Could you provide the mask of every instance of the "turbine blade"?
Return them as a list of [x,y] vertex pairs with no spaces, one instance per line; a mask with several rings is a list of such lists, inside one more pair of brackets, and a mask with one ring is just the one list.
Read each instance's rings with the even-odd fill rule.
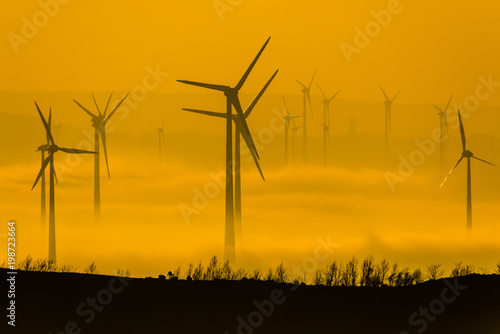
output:
[[463,151],[467,150],[466,149],[466,140],[465,133],[461,117],[460,111],[458,109],[459,124],[460,122],[460,128],[462,143]]
[[32,190],[34,189],[39,180],[43,174],[47,166],[50,161],[53,154],[49,154],[47,158],[43,161],[41,168],[33,185],[31,189]]
[[95,104],[98,111],[99,115],[102,115],[99,107],[96,101],[94,94],[92,92],[92,96]]
[[257,62],[269,42],[271,37],[269,37],[257,55],[254,59],[243,76],[238,83],[235,88],[238,92],[239,91],[247,79],[253,68]]
[[304,89],[308,89],[307,88],[304,84],[297,80],[296,80]]
[[333,100],[341,91],[340,89],[339,91],[332,96],[329,100],[329,102]]
[[58,180],[57,175],[55,170],[55,166],[53,172],[54,173],[54,177],[56,182],[56,184],[58,184]]
[[117,105],[105,119],[104,121],[105,123],[108,122],[108,121],[114,114],[124,101],[128,96],[130,94],[126,94],[126,95]]
[[285,108],[287,115],[290,115],[289,112],[286,102],[284,95],[282,96],[283,98],[283,100]]
[[389,98],[381,86],[380,84],[379,87],[380,89],[384,95],[386,99],[387,100],[391,100]]
[[445,113],[448,109],[452,99],[453,95],[452,94],[445,109],[444,110]]
[[317,71],[315,69],[315,71],[312,78],[310,83],[308,87],[308,89],[310,89],[312,85],[314,79],[316,75]]
[[106,115],[110,102],[110,101],[112,97],[113,93],[111,93],[108,99],[105,110],[103,116],[106,117]]
[[[44,126],[46,130],[46,134],[47,134],[49,138],[51,143],[54,144],[54,140],[50,130],[50,128],[45,119],[38,105],[35,100],[35,104],[38,112],[40,116]],[[49,116],[50,118],[50,115]]]
[[435,105],[433,105],[438,111],[442,112],[444,111]]
[[178,82],[183,83],[188,85],[192,85],[201,87],[205,88],[219,91],[223,91],[223,92],[230,88],[231,87],[227,86],[211,84],[197,82],[185,80],[177,80]]
[[237,127],[247,146],[248,147],[253,159],[256,166],[263,180],[265,181],[265,178],[261,169],[257,152],[254,145],[252,149],[253,141],[249,132],[248,131],[245,135],[244,132],[243,134],[244,128],[243,124],[244,120],[241,120],[240,117],[235,117],[235,122]]
[[248,139],[249,147],[250,149],[255,151],[255,153],[259,159],[258,151],[257,153],[256,147],[250,134],[250,130],[249,129],[244,115],[241,106],[240,102],[238,97],[237,96],[234,98],[229,99],[236,110],[236,111],[241,121],[241,127],[240,131],[243,137]]
[[195,113],[203,114],[205,115],[218,117],[227,119],[227,113],[215,112],[202,110],[194,109],[183,108],[182,110]]
[[89,115],[92,117],[96,117],[98,116],[94,114],[81,105],[80,103],[73,99],[74,102],[81,108]]
[[97,152],[82,150],[78,149],[64,148],[59,148],[59,150],[66,153],[75,154],[97,154]]
[[475,159],[483,162],[493,166],[497,166],[494,164],[489,162],[482,159],[478,158],[474,156],[471,157]]
[[103,146],[104,153],[105,157],[106,166],[109,180],[110,178],[110,174],[108,161],[107,152],[107,148],[106,135],[105,124],[103,128],[104,129],[99,129],[99,133]]
[[247,118],[250,114],[258,102],[259,100],[265,92],[277,74],[279,70],[277,70],[268,81],[266,84],[259,93],[254,99],[249,107],[245,110],[244,115],[245,118]]
[[442,187],[448,178],[454,170],[459,164],[463,159],[463,156],[462,156],[450,171],[445,178],[440,186],[441,187]]
[[399,96],[400,92],[398,92],[391,101],[392,102]]
[[[49,115],[48,124],[49,129],[51,129],[51,108],[49,111]],[[47,132],[46,133],[47,144],[50,145],[50,139]]]
[[325,94],[321,88],[319,84],[317,84],[318,87],[324,98],[324,100],[328,100],[327,96]]

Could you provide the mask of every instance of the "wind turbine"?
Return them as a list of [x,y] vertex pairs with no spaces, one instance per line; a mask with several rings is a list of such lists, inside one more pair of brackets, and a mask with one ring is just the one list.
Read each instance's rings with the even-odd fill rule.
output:
[[330,123],[331,119],[329,115],[328,120],[328,122],[322,123],[324,134],[324,164],[327,165],[327,140],[329,144],[330,142],[330,134],[329,136]]
[[[46,230],[46,176],[44,171],[41,177],[41,227],[42,235],[45,236]],[[45,160],[45,153],[47,152],[50,145],[50,139],[48,134],[46,131],[46,141],[47,143],[38,147],[37,150],[41,152],[41,165]],[[51,108],[49,112],[48,126],[50,129],[51,125]]]
[[124,97],[110,113],[109,115],[106,115],[109,105],[111,99],[113,94],[111,93],[105,108],[104,113],[101,112],[93,94],[91,94],[99,114],[94,114],[84,107],[79,102],[72,100],[91,117],[92,126],[95,128],[94,141],[96,155],[94,159],[94,217],[96,222],[100,222],[101,213],[100,188],[100,158],[98,154],[100,151],[100,139],[102,140],[108,176],[110,179],[110,175],[108,162],[106,140],[106,125],[110,119],[126,98],[127,98],[128,94]]
[[283,95],[283,100],[286,112],[286,115],[282,117],[285,121],[285,164],[288,164],[288,135],[290,127],[290,121],[295,119],[296,118],[300,117],[301,116],[294,115],[290,115],[286,102],[285,98]]
[[466,149],[466,139],[461,117],[459,110],[458,113],[460,127],[462,146],[463,151],[462,155],[458,161],[445,178],[440,187],[442,187],[448,178],[454,170],[460,163],[465,157],[467,160],[467,229],[470,233],[472,226],[472,216],[471,193],[471,158],[478,160],[490,165],[495,166],[495,165],[491,163],[481,159],[474,156],[472,152]]
[[63,148],[56,145],[53,138],[49,124],[51,119],[51,111],[49,114],[49,123],[47,123],[37,103],[35,102],[36,107],[42,121],[50,142],[48,145],[43,145],[37,149],[39,150],[48,152],[48,155],[43,162],[40,170],[31,190],[33,190],[36,185],[43,175],[48,164],[50,164],[50,169],[49,176],[50,174],[49,207],[49,259],[56,261],[56,247],[55,224],[55,192],[54,181],[56,177],[54,166],[54,154],[59,151],[72,154],[96,154],[96,152],[67,148]]
[[162,124],[161,128],[158,128],[159,142],[159,159],[161,162],[162,150],[162,141],[166,147],[166,143],[164,135],[164,117],[162,120]]
[[295,150],[296,145],[296,141],[297,131],[302,127],[298,127],[296,124],[295,119],[293,119],[292,122],[293,122],[293,126],[290,130],[292,131],[292,160],[295,161],[295,154],[296,148]]
[[443,151],[444,144],[444,140],[448,135],[448,128],[447,111],[451,102],[453,95],[452,95],[449,100],[447,105],[445,109],[441,109],[435,105],[432,105],[439,111],[438,115],[440,118],[440,165],[442,168],[443,162],[444,149]]
[[[226,179],[225,217],[225,246],[224,255],[225,259],[232,263],[236,262],[235,249],[235,236],[234,207],[233,196],[234,192],[232,142],[232,124],[233,120],[232,113],[232,107],[234,107],[238,116],[235,121],[240,125],[236,128],[235,139],[235,146],[239,148],[239,138],[240,132],[243,137],[261,175],[264,178],[258,162],[259,156],[249,130],[239,99],[238,94],[252,70],[258,60],[269,42],[270,36],[236,86],[232,87],[223,85],[217,85],[184,80],[178,80],[178,82],[223,92],[226,97]],[[234,156],[238,159],[239,150],[237,149]]]
[[312,105],[310,93],[311,87],[316,74],[316,71],[315,71],[310,83],[309,86],[304,85],[304,84],[297,80],[298,83],[303,87],[301,92],[303,93],[303,149],[303,159],[305,163],[307,160],[307,100],[309,103],[309,105],[312,118],[314,119],[312,108]]
[[323,101],[324,118],[323,122],[324,142],[324,164],[327,165],[327,140],[330,141],[329,133],[330,119],[331,121],[330,114],[330,105],[333,100],[339,94],[341,90],[334,94],[331,98],[327,98],[327,97],[321,88],[318,83],[318,87],[321,92],[323,96]]
[[[242,226],[241,219],[242,216],[241,211],[241,173],[240,166],[241,168],[240,139],[239,139],[242,129],[242,124],[238,114],[232,114],[232,118],[235,124],[235,130],[236,134],[235,141],[235,193],[234,200],[235,198],[235,230],[238,241],[241,241]],[[249,107],[243,113],[245,119],[247,118],[255,107],[259,100],[272,82],[278,71],[276,71],[260,92],[255,98]],[[183,110],[196,113],[227,119],[227,113],[216,112],[194,109],[183,108]],[[263,179],[264,179],[259,165],[257,161],[255,161],[256,165],[260,172]]]
[[385,147],[386,155],[387,157],[388,145],[388,136],[392,129],[391,115],[392,109],[392,104],[399,94],[399,91],[391,100],[380,85],[379,86],[380,89],[384,95],[385,99],[386,99],[384,103],[385,105]]

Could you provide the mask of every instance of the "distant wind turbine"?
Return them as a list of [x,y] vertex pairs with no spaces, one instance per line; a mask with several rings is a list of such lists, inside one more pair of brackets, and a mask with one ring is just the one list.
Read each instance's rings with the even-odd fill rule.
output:
[[388,136],[390,132],[391,134],[392,128],[392,122],[391,118],[392,108],[392,104],[399,94],[399,91],[391,100],[380,85],[379,86],[379,87],[382,92],[383,93],[386,100],[384,101],[385,107],[385,148],[386,154],[387,156],[388,146]]
[[330,114],[330,105],[333,100],[339,94],[341,90],[340,90],[336,93],[330,98],[327,97],[321,88],[318,83],[318,87],[321,92],[323,96],[323,101],[324,118],[323,122],[324,142],[324,164],[327,165],[327,145],[330,141],[329,132],[330,123],[331,119]]
[[[234,106],[238,116],[235,121],[239,125],[236,127],[235,144],[239,148],[239,135],[241,134],[251,153],[255,163],[263,179],[264,177],[258,161],[259,157],[257,150],[250,133],[238,95],[240,90],[269,42],[270,37],[265,43],[243,76],[235,87],[202,83],[184,80],[178,80],[178,82],[223,92],[227,99],[226,106],[226,170],[225,233],[225,244],[224,257],[231,263],[235,263],[236,259],[235,250],[235,221],[233,197],[234,193],[232,142],[232,125],[233,121],[232,110]],[[236,149],[235,156],[237,157],[240,151]]]
[[[42,235],[45,236],[47,226],[46,225],[46,175],[44,171],[41,177],[41,227]],[[40,146],[36,149],[41,152],[41,165],[45,160],[45,155],[48,150],[50,146],[50,139],[47,131],[45,135],[46,139],[46,144]],[[51,108],[49,112],[48,126],[50,129],[51,125]]]
[[[56,261],[56,245],[55,222],[55,192],[54,181],[56,176],[54,166],[54,154],[59,151],[72,154],[95,154],[96,152],[67,148],[62,148],[56,145],[53,138],[49,124],[45,119],[36,102],[35,103],[36,107],[46,131],[46,133],[50,141],[50,144],[41,146],[38,150],[47,150],[48,155],[43,162],[40,170],[31,190],[33,190],[38,182],[42,177],[48,164],[50,164],[50,169],[49,173],[50,177],[49,210],[49,259]],[[49,114],[49,123],[51,119],[51,111]]]
[[293,122],[293,126],[290,130],[292,131],[292,161],[295,161],[296,143],[296,139],[298,130],[301,128],[296,125],[295,119],[293,119],[292,122]]
[[443,163],[444,149],[444,141],[445,139],[448,135],[448,128],[447,111],[451,102],[453,95],[452,95],[449,100],[447,105],[445,109],[441,109],[435,105],[433,106],[439,111],[438,115],[440,118],[440,166],[442,167]]
[[442,187],[448,178],[454,170],[460,163],[465,157],[467,160],[467,230],[471,232],[472,226],[472,216],[471,193],[471,158],[478,160],[490,165],[495,166],[495,165],[491,163],[481,159],[474,156],[472,152],[466,149],[466,139],[464,129],[461,118],[460,111],[458,111],[458,115],[459,119],[462,144],[462,148],[463,150],[462,155],[458,161],[455,165],[450,171],[442,183],[440,187]]
[[[73,101],[88,114],[91,118],[92,125],[95,129],[94,141],[96,153],[100,153],[100,139],[102,140],[108,176],[110,179],[110,175],[107,154],[106,133],[106,125],[110,119],[126,98],[127,98],[128,94],[124,97],[110,113],[109,115],[106,115],[112,95],[111,93],[105,108],[104,113],[101,113],[100,109],[95,99],[94,94],[92,94],[92,97],[96,106],[98,113],[97,115],[91,112],[74,99]],[[98,154],[96,154],[94,161],[94,217],[96,222],[100,222],[101,214],[100,187],[100,158]]]
[[308,100],[309,104],[311,116],[314,119],[312,108],[312,104],[310,92],[312,84],[314,80],[316,73],[316,71],[315,71],[310,83],[308,86],[304,85],[304,84],[297,80],[298,83],[303,87],[301,92],[303,93],[303,159],[305,163],[307,160],[307,102]]
[[165,146],[166,146],[166,143],[164,135],[164,117],[162,120],[162,124],[161,128],[158,128],[159,142],[159,159],[161,162],[162,156],[162,141]]
[[288,145],[288,139],[290,127],[290,121],[295,119],[296,118],[300,117],[301,116],[291,115],[289,112],[286,102],[285,98],[283,95],[283,100],[286,112],[286,115],[282,117],[285,121],[285,164],[288,164],[288,150],[289,152]]

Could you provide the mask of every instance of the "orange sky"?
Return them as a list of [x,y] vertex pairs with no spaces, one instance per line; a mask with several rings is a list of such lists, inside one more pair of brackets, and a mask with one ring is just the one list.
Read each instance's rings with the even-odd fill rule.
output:
[[[212,1],[166,1],[128,2],[113,0],[104,2],[72,1],[60,6],[54,17],[47,20],[39,19],[41,8],[38,2],[29,0],[21,3],[3,2],[0,8],[4,14],[0,27],[1,40],[0,71],[2,78],[0,90],[129,90],[146,67],[158,64],[174,78],[192,78],[224,83],[236,82],[251,58],[269,35],[273,39],[258,70],[245,87],[245,92],[255,92],[276,67],[282,69],[270,93],[297,92],[296,78],[305,81],[318,69],[318,81],[329,90],[343,88],[343,98],[363,101],[380,99],[377,84],[383,84],[389,91],[402,90],[401,101],[416,102],[442,100],[452,93],[467,96],[474,87],[478,76],[491,74],[500,82],[499,47],[495,42],[499,34],[500,4],[494,0],[472,3],[464,1],[401,1],[396,14],[391,14],[390,22],[348,63],[340,48],[341,43],[354,44],[356,26],[364,31],[374,20],[372,11],[379,13],[393,7],[394,0],[333,2],[321,1],[233,1],[237,6],[223,14],[223,21],[219,17]],[[17,54],[8,38],[10,32],[22,37],[23,17],[32,23],[34,15],[41,23],[37,33],[24,44],[19,44]],[[165,92],[192,92],[191,88],[176,84],[172,81],[160,89]],[[499,104],[499,97],[494,97],[488,104]]]
[[[282,167],[283,131],[278,131],[262,150],[262,164],[267,181],[263,184],[250,161],[244,168],[244,227],[246,231],[242,265],[268,267],[284,260],[290,265],[310,255],[319,238],[331,237],[340,244],[338,259],[372,254],[420,267],[433,262],[452,263],[461,259],[491,268],[500,258],[500,246],[496,237],[500,228],[499,171],[488,166],[473,163],[475,237],[465,239],[465,165],[460,167],[443,190],[437,189],[445,173],[439,170],[435,153],[392,193],[383,174],[398,171],[399,157],[407,158],[416,149],[414,138],[426,139],[439,124],[432,104],[443,106],[453,93],[452,111],[476,98],[480,107],[464,117],[471,150],[481,157],[500,165],[499,115],[500,97],[500,47],[496,43],[500,34],[500,4],[496,1],[471,2],[461,1],[378,1],[234,1],[232,10],[218,13],[213,1],[68,1],[53,8],[55,0],[1,2],[0,43],[0,128],[11,140],[0,158],[1,220],[16,218],[25,229],[20,234],[25,246],[20,246],[20,255],[46,256],[46,241],[40,241],[38,191],[29,192],[39,166],[39,155],[33,152],[44,135],[32,101],[39,101],[44,112],[53,106],[55,122],[62,122],[61,145],[76,146],[89,140],[84,133],[90,129],[88,117],[72,103],[73,97],[91,107],[90,92],[95,91],[102,104],[110,92],[129,92],[144,85],[144,78],[156,69],[163,73],[143,101],[129,97],[131,105],[117,112],[108,141],[112,180],[103,179],[103,215],[108,225],[96,230],[88,222],[92,216],[92,158],[86,158],[63,177],[57,188],[58,222],[58,254],[61,262],[82,265],[95,261],[106,271],[128,266],[136,275],[154,275],[169,268],[223,254],[223,195],[218,196],[187,225],[179,212],[179,204],[192,202],[193,191],[212,181],[208,173],[223,168],[223,125],[220,121],[179,112],[182,106],[221,110],[225,104],[218,94],[179,84],[174,80],[183,79],[234,85],[268,36],[273,38],[242,90],[242,100],[246,105],[278,67],[280,71],[249,123],[254,135],[262,134],[282,107],[281,94],[286,94],[292,112],[302,114],[300,88],[295,79],[307,82],[317,69],[316,81],[330,94],[342,88],[334,107],[337,123],[332,128],[331,167],[321,167],[320,93],[315,83],[312,90],[316,119],[311,121],[311,166]],[[390,165],[385,165],[381,156],[383,106],[379,83],[391,94],[402,91],[395,103],[393,142]],[[372,36],[365,47],[356,42],[357,28],[376,27],[374,17],[392,9],[390,22]],[[156,129],[165,117],[168,147],[164,164],[157,163]],[[460,146],[457,128],[450,129],[445,165],[447,170],[459,158]],[[357,119],[357,140],[346,136],[350,119]],[[341,48],[348,44],[359,49],[348,61]],[[50,4],[53,16],[45,14],[42,4]],[[37,23],[33,32],[24,25]],[[67,163],[63,153],[58,161]]]

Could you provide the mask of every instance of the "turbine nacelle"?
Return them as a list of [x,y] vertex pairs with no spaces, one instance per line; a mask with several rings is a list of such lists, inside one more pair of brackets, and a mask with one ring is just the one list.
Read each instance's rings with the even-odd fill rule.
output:
[[299,117],[301,116],[293,115],[286,115],[282,117],[284,118],[283,119],[287,121],[293,120],[294,119]]
[[463,150],[462,157],[466,158],[470,158],[473,157],[473,153],[470,151],[469,150],[465,150],[464,152]]
[[101,131],[105,128],[107,121],[103,115],[98,115],[100,116],[93,117],[91,120],[92,126],[97,129]]
[[47,152],[49,149],[50,145],[44,144],[46,145],[42,145],[37,148],[36,152],[42,151],[43,152]]

